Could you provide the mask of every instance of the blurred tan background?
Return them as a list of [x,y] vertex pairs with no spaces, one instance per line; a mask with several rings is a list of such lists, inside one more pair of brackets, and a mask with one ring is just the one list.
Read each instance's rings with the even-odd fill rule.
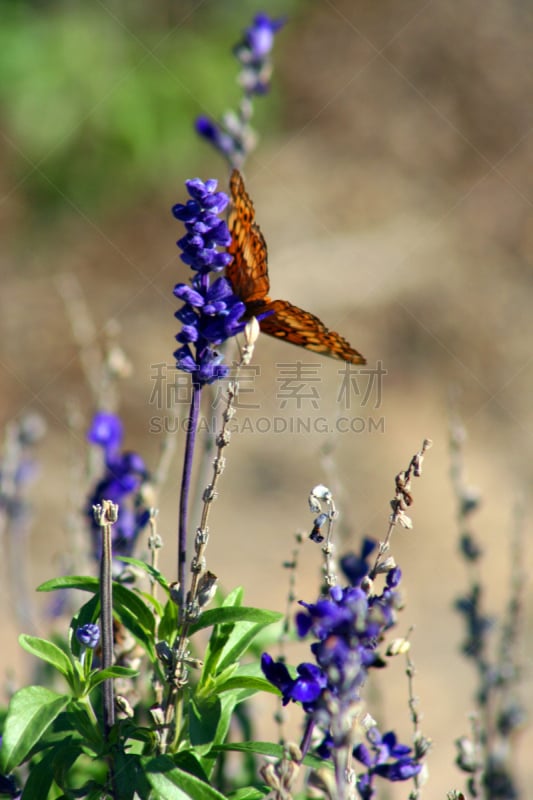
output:
[[[281,565],[293,549],[293,532],[312,528],[306,495],[320,481],[335,489],[345,547],[358,548],[361,536],[384,537],[396,473],[405,467],[426,436],[434,440],[422,477],[414,482],[413,532],[396,532],[392,550],[403,571],[407,603],[398,632],[414,624],[413,647],[424,732],[434,740],[427,797],[444,797],[447,789],[465,785],[453,766],[455,738],[468,732],[474,682],[472,669],[459,654],[464,629],[451,606],[467,586],[465,567],[458,557],[456,507],[450,484],[448,440],[451,396],[469,434],[465,447],[467,480],[481,491],[484,504],[472,522],[487,553],[482,566],[489,611],[502,611],[510,583],[509,549],[517,503],[524,505],[526,535],[532,533],[528,502],[531,481],[533,237],[531,115],[533,13],[529,3],[410,1],[402,3],[337,0],[330,2],[268,3],[268,14],[290,16],[275,45],[273,93],[257,101],[259,146],[245,168],[247,185],[269,247],[272,293],[313,311],[386,372],[380,408],[352,406],[348,416],[363,420],[360,433],[264,434],[250,431],[234,436],[212,519],[208,563],[227,589],[242,583],[248,603],[284,610],[288,578]],[[142,453],[150,467],[158,462],[163,437],[150,432],[151,418],[167,414],[150,404],[155,364],[172,363],[175,332],[173,285],[187,276],[174,244],[182,232],[168,209],[184,198],[183,180],[194,175],[228,180],[222,161],[193,135],[193,117],[204,112],[217,117],[238,98],[230,49],[259,6],[253,3],[110,4],[97,6],[0,3],[6,23],[0,34],[0,126],[3,138],[0,172],[3,217],[0,364],[3,387],[0,408],[4,424],[31,409],[43,415],[49,429],[37,451],[41,469],[32,487],[33,523],[29,545],[29,589],[62,570],[72,548],[66,518],[86,456],[83,437],[68,430],[67,415],[75,412],[83,431],[95,408],[60,288],[70,275],[82,291],[100,347],[111,319],[133,369],[120,386],[120,411],[127,425],[126,446]],[[256,349],[255,411],[241,411],[245,417],[337,417],[340,365],[262,336]],[[13,595],[22,587],[5,558],[2,665],[8,688],[29,672],[18,648]],[[311,365],[320,379],[318,410],[309,401],[280,408],[279,365],[299,360]],[[178,487],[183,436],[178,436],[177,453],[160,501],[160,531],[165,540],[164,563],[171,578],[175,569]],[[407,689],[401,663],[381,677],[380,719],[408,738]],[[297,580],[298,596],[311,601],[317,591],[321,551],[306,541]],[[523,786],[533,779],[527,756],[533,734],[525,730],[516,755]],[[531,623],[527,622],[524,698],[531,694]],[[369,430],[369,418],[383,419],[383,430]],[[524,565],[532,563],[528,536]],[[530,586],[525,611],[532,609]]]

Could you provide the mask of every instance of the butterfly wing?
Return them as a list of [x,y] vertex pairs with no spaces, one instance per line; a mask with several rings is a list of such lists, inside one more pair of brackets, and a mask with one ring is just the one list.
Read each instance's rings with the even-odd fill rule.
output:
[[231,234],[232,240],[228,250],[233,257],[231,264],[226,268],[226,275],[239,298],[246,304],[259,301],[268,301],[269,282],[266,243],[259,227],[255,222],[255,212],[253,204],[245,188],[242,176],[238,170],[233,170],[230,181],[230,188],[232,200],[232,209],[229,216],[228,225]]
[[245,188],[243,179],[238,170],[233,170],[230,181],[232,208],[228,222],[232,240],[228,250],[233,257],[231,264],[226,268],[226,275],[232,286],[233,290],[246,305],[246,318],[271,312],[260,321],[260,329],[265,333],[315,352],[356,364],[366,364],[365,358],[337,333],[328,329],[319,318],[283,300],[271,301],[268,295],[269,289],[267,246],[260,229],[256,223],[254,206]]
[[286,301],[278,300],[269,303],[259,304],[257,311],[262,313],[266,311],[273,312],[260,321],[260,328],[262,332],[315,352],[355,364],[366,364],[366,359],[357,351],[337,332],[329,330],[318,317]]

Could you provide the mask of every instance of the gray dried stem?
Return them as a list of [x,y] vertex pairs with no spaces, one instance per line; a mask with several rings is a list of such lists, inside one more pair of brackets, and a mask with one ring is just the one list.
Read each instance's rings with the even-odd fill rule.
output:
[[420,477],[422,473],[422,466],[425,454],[432,447],[432,440],[425,439],[420,450],[412,457],[407,469],[397,474],[395,480],[395,494],[390,503],[392,509],[392,513],[389,518],[389,527],[384,541],[380,543],[378,553],[374,565],[368,574],[371,581],[381,572],[386,572],[395,565],[393,559],[387,557],[390,547],[390,541],[394,527],[398,524],[405,529],[409,529],[413,527],[411,518],[404,512],[413,504],[413,498],[411,492],[411,477]]

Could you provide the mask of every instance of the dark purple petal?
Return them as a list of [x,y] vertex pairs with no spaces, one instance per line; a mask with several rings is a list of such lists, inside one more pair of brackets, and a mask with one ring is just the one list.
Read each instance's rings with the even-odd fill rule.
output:
[[269,654],[263,653],[261,659],[261,668],[267,680],[280,690],[283,698],[283,703],[286,704],[290,701],[290,691],[294,682],[289,673],[287,668],[282,661],[275,662]]
[[177,284],[174,289],[173,292],[175,296],[192,306],[199,308],[204,305],[204,299],[201,294],[186,284]]
[[197,327],[193,325],[183,325],[182,330],[176,336],[177,341],[184,344],[197,342],[199,335]]
[[310,630],[312,626],[312,621],[311,617],[307,613],[299,612],[296,616],[295,622],[298,635],[301,638],[305,637]]
[[353,749],[353,754],[356,759],[363,764],[368,767],[372,766],[373,760],[371,753],[367,746],[363,742]]
[[172,213],[178,220],[189,223],[196,219],[201,210],[199,203],[193,200],[189,200],[186,204],[175,204],[172,209]]
[[401,569],[399,567],[395,567],[387,573],[387,577],[386,582],[388,587],[393,588],[397,587],[401,581],[402,573]]
[[403,781],[408,780],[420,772],[422,765],[415,762],[410,759],[402,759],[390,764],[379,764],[374,768],[375,774],[392,782]]

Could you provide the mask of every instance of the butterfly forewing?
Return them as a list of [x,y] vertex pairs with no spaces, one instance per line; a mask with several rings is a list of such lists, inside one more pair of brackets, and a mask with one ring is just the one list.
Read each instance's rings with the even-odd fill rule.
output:
[[268,301],[269,282],[268,271],[267,246],[259,226],[255,222],[255,213],[252,201],[246,191],[242,177],[238,171],[234,170],[231,177],[230,186],[232,198],[232,210],[229,217],[228,224],[233,239],[228,249],[234,260],[226,269],[226,274],[232,285],[235,292],[245,304],[256,301],[263,300]]
[[227,267],[226,274],[235,292],[246,306],[246,317],[258,316],[267,313],[260,321],[260,327],[263,332],[315,352],[356,364],[366,364],[364,357],[336,332],[328,329],[318,317],[283,300],[271,301],[268,296],[269,286],[267,252],[266,243],[259,227],[255,222],[255,213],[252,201],[246,191],[242,177],[238,171],[234,170],[231,177],[230,186],[233,206],[229,218],[229,225],[232,241],[228,249],[233,258],[232,263]]

